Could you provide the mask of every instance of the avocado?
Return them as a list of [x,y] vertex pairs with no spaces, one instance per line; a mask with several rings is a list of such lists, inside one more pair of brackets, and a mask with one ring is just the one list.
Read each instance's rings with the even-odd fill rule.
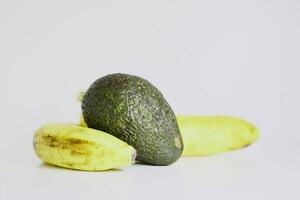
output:
[[116,73],[108,75],[98,79],[91,85],[83,97],[82,104],[82,111],[84,119],[88,127],[103,131],[113,135],[131,145],[137,150],[137,160],[141,161],[148,164],[157,165],[168,165],[173,163],[179,159],[183,150],[183,143],[175,115],[172,109],[158,89],[145,79],[133,75]]

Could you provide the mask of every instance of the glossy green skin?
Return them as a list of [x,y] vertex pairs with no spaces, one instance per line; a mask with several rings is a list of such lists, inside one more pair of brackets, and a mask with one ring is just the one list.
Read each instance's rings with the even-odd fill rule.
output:
[[150,164],[157,165],[168,165],[173,163],[180,158],[183,150],[183,144],[175,114],[159,90],[146,80],[139,77],[126,74],[113,74],[100,78],[93,83],[83,97],[82,106],[83,116],[85,121],[89,127],[101,130],[111,134],[117,137],[131,145],[137,150],[137,160]]

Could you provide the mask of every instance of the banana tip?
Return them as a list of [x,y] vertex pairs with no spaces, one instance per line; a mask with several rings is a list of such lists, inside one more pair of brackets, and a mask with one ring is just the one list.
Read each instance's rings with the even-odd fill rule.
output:
[[135,161],[137,155],[137,152],[134,148],[133,150],[132,155],[131,159],[132,157],[132,162],[136,162]]

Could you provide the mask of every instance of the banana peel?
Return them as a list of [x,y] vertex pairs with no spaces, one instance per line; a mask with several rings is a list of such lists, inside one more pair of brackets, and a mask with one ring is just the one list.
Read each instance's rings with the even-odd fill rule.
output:
[[40,159],[47,163],[66,168],[88,171],[98,171],[119,168],[128,166],[134,163],[136,155],[136,151],[133,147],[113,136],[102,131],[71,124],[56,124],[48,124],[37,130],[34,136],[34,148],[37,155]]

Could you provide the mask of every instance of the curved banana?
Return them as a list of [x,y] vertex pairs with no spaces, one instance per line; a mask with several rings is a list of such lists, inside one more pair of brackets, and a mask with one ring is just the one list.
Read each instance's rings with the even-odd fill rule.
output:
[[[257,127],[250,123],[242,119],[236,117],[228,116],[200,116],[182,115],[176,116],[177,120],[183,141],[184,145],[184,150],[181,156],[202,156],[225,152],[242,148],[247,146],[255,142],[259,137],[260,133]],[[83,127],[88,127],[81,114],[79,125]],[[77,99],[81,102],[85,92],[81,92]]]
[[201,156],[214,154],[242,148],[247,146],[253,143],[258,139],[259,135],[259,130],[255,126],[244,120],[235,117],[225,116],[177,116],[177,119],[185,147],[182,156]]
[[133,147],[111,135],[97,130],[70,124],[47,124],[36,131],[34,138],[34,149],[39,158],[40,158],[47,163],[67,168],[89,171],[97,171],[123,167],[133,164],[136,156],[136,151]]

